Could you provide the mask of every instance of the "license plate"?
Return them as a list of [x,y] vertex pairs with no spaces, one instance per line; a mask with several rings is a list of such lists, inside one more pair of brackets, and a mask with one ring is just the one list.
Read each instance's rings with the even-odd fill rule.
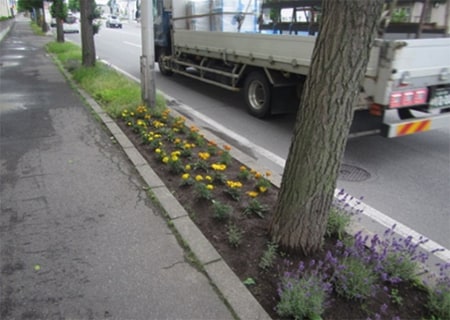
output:
[[429,103],[430,108],[440,108],[448,106],[450,106],[450,88],[435,88],[435,89],[431,91],[431,97]]

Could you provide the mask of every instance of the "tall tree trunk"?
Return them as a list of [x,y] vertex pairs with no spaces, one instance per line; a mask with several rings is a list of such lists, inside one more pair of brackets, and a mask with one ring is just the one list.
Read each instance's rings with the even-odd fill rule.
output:
[[57,42],[65,42],[65,39],[63,27],[63,23],[64,21],[60,17],[56,17],[56,24],[57,38]]
[[94,0],[80,0],[80,9],[81,29],[82,51],[82,65],[86,67],[91,67],[95,66],[96,60],[96,53],[95,48],[93,27],[94,11]]
[[324,0],[321,25],[313,53],[311,66],[305,85],[300,105],[274,216],[270,228],[272,239],[288,251],[299,251],[309,255],[320,249],[325,232],[330,208],[353,114],[353,110],[366,69],[372,43],[374,38],[376,25],[381,13],[384,0]]

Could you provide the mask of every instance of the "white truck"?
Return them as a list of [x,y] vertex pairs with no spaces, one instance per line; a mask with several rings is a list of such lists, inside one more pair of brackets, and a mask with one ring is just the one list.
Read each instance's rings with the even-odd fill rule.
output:
[[[259,0],[154,0],[155,6],[154,30],[155,34],[155,58],[163,75],[179,74],[233,91],[243,91],[248,110],[253,116],[262,117],[277,113],[298,109],[302,86],[308,73],[315,41],[314,32],[298,32],[286,34],[264,30],[261,26],[267,18]],[[372,50],[359,102],[355,109],[355,118],[369,124],[360,130],[374,130],[386,137],[397,137],[438,128],[450,126],[450,38],[389,40],[377,39]],[[299,4],[312,1],[289,1]],[[307,17],[307,10],[300,12]]]

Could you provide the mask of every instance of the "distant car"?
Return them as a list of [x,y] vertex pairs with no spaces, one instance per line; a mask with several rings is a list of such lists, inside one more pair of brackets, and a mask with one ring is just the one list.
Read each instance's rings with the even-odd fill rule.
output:
[[70,15],[64,20],[63,25],[63,29],[64,33],[80,33],[79,28],[80,30],[78,18],[72,15]]
[[118,17],[113,15],[112,15],[108,17],[106,21],[106,27],[109,28],[122,28],[122,24]]

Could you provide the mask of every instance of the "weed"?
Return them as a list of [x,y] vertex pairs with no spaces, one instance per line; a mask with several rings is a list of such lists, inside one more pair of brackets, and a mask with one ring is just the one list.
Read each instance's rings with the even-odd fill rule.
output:
[[268,206],[262,204],[256,199],[251,199],[248,204],[248,206],[244,209],[244,213],[245,215],[254,214],[261,218],[264,218],[264,212],[265,214],[268,210]]
[[229,219],[230,216],[232,211],[232,207],[226,204],[221,203],[221,202],[216,200],[212,200],[214,212],[213,213],[213,217],[216,219],[221,220],[225,220]]
[[235,248],[239,246],[242,240],[242,236],[243,236],[242,232],[235,224],[231,223],[230,222],[227,226],[227,232],[229,244]]
[[326,228],[326,236],[330,237],[334,236],[338,237],[341,241],[346,232],[346,229],[349,225],[351,220],[351,216],[343,210],[333,206],[332,205],[329,215]]
[[248,285],[246,286],[254,285],[256,284],[255,280],[253,278],[249,277],[250,278],[246,278],[243,282],[243,284]]
[[270,242],[267,244],[267,248],[264,252],[261,258],[259,263],[259,267],[264,270],[267,270],[268,268],[272,267],[274,262],[277,255],[277,250],[278,246],[276,243]]
[[399,290],[394,288],[394,289],[391,290],[390,297],[393,303],[398,305],[402,305],[403,301],[403,299],[400,294]]

